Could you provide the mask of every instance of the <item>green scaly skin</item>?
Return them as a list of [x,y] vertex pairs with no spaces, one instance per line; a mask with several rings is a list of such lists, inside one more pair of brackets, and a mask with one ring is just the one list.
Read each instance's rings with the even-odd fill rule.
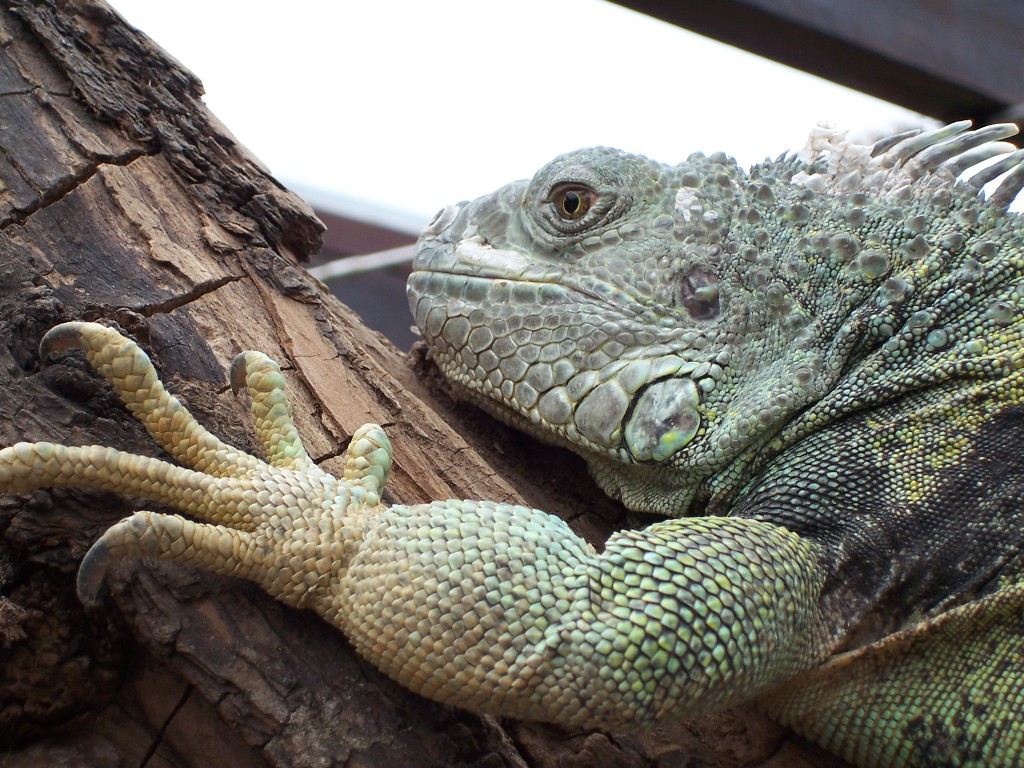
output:
[[[94,600],[111,560],[152,555],[255,581],[284,603],[314,609],[345,633],[359,652],[410,689],[457,707],[590,728],[637,726],[750,701],[860,766],[1017,765],[1024,757],[1024,664],[1021,643],[1024,393],[1024,271],[1020,219],[1004,210],[1024,182],[1024,156],[999,140],[1016,132],[1011,125],[972,131],[959,124],[862,148],[827,127],[816,129],[806,150],[743,172],[725,155],[693,156],[677,167],[603,148],[562,155],[533,178],[446,210],[423,232],[409,287],[410,304],[432,355],[461,394],[513,425],[581,453],[601,487],[633,509],[671,517],[642,530],[619,532],[597,553],[557,519],[537,510],[476,500],[387,507],[379,501],[392,453],[382,430],[369,424],[353,437],[340,480],[315,467],[301,447],[275,363],[256,353],[243,353],[232,367],[232,385],[248,387],[265,462],[225,445],[204,430],[162,386],[143,351],[110,329],[82,322],[57,327],[43,340],[42,350],[78,346],[179,466],[106,448],[21,444],[0,451],[0,489],[16,493],[57,484],[111,489],[172,503],[189,517],[140,512],[109,529],[84,559],[78,581],[83,600]],[[999,156],[997,167],[956,185],[955,176],[979,160]],[[974,186],[1009,171],[987,201]]]

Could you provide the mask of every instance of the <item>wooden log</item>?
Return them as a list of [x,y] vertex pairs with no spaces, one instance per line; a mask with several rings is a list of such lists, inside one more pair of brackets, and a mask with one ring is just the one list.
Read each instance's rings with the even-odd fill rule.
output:
[[[247,406],[227,388],[226,366],[241,349],[261,349],[283,364],[300,430],[311,455],[330,470],[357,426],[371,420],[386,426],[397,455],[386,498],[409,503],[453,496],[525,501],[566,515],[577,530],[597,543],[625,521],[621,511],[594,490],[577,458],[535,444],[452,402],[426,361],[397,352],[304,272],[300,263],[318,249],[322,227],[305,203],[281,187],[204,107],[200,81],[98,0],[6,2],[0,27],[0,446],[24,440],[110,445],[151,456],[158,450],[78,353],[64,353],[43,367],[36,352],[42,333],[59,322],[78,318],[116,324],[149,351],[166,383],[213,433],[254,452]],[[0,499],[0,760],[3,766],[297,766],[364,765],[442,766],[667,765],[711,755],[721,765],[740,765],[728,752],[743,743],[746,765],[799,765],[815,753],[750,712],[675,726],[641,738],[577,734],[526,724],[503,724],[429,703],[393,684],[355,656],[341,635],[314,615],[281,606],[251,585],[156,562],[122,563],[108,578],[112,599],[86,613],[73,595],[79,559],[104,528],[145,504],[104,494],[56,490]]]

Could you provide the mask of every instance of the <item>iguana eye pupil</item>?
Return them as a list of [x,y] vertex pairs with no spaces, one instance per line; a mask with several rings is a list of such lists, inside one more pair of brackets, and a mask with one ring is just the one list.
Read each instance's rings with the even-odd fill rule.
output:
[[562,209],[567,215],[572,216],[582,207],[583,202],[578,193],[570,191],[565,194],[562,205]]
[[551,197],[557,215],[562,219],[568,221],[574,221],[583,217],[590,209],[596,198],[595,192],[586,188],[578,186],[567,186],[554,189]]

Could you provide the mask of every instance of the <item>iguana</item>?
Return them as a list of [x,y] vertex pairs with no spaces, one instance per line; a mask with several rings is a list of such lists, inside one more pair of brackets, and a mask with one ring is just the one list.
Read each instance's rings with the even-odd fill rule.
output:
[[[436,700],[468,709],[585,728],[631,728],[751,701],[858,766],[1014,766],[1024,761],[1024,501],[1024,263],[1021,219],[1006,209],[1024,183],[1024,153],[1001,141],[1017,128],[961,124],[897,135],[866,148],[820,126],[805,149],[743,171],[725,154],[693,155],[675,167],[605,148],[559,156],[532,179],[443,211],[422,234],[407,293],[430,354],[463,397],[533,435],[581,453],[600,487],[631,509],[668,515],[669,519],[614,534],[599,553],[551,514],[510,504],[455,500],[387,508],[379,496],[392,458],[387,437],[375,424],[360,428],[346,449],[344,477],[329,476],[310,460],[293,425],[279,367],[260,353],[242,352],[230,368],[232,388],[248,387],[263,461],[231,447],[202,428],[163,387],[144,351],[110,328],[85,322],[60,325],[42,339],[41,354],[78,346],[178,465],[106,448],[21,443],[0,451],[0,489],[15,493],[52,485],[103,488],[170,503],[188,516],[139,512],[111,527],[88,551],[79,571],[79,594],[93,602],[112,560],[151,555],[251,580],[288,605],[313,608],[347,636],[357,651],[407,687]],[[978,189],[1003,175],[986,199]]]

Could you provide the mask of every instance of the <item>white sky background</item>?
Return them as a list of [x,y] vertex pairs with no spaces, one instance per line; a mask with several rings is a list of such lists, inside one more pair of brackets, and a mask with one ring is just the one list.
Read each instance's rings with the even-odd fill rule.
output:
[[521,0],[511,3],[452,0],[365,3],[304,0],[110,0],[116,9],[202,79],[210,109],[282,182],[320,206],[345,212],[365,206],[380,219],[415,230],[444,204],[482,195],[509,181],[528,177],[558,153],[585,146],[607,144],[669,162],[679,162],[692,152],[724,150],[746,165],[801,147],[812,125],[823,118],[872,137],[921,120],[913,113],[599,0]]

